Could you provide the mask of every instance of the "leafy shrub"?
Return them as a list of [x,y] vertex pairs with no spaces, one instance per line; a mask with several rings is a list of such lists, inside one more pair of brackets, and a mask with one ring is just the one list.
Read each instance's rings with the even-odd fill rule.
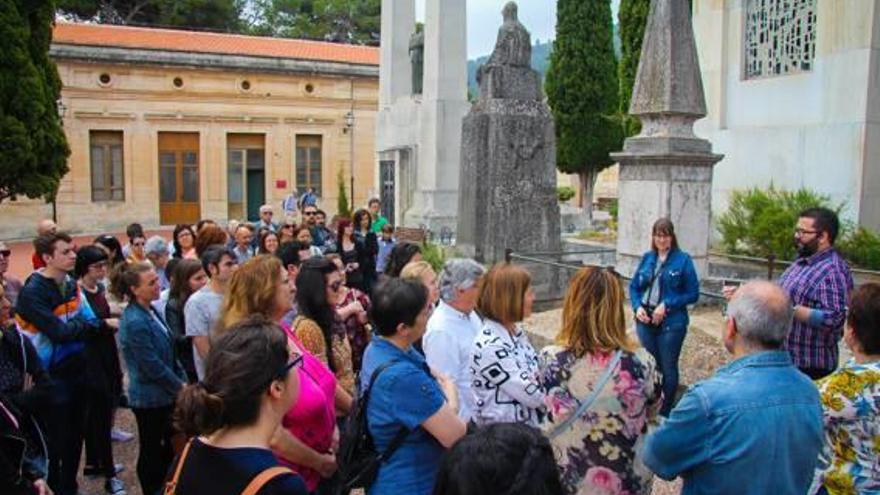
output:
[[435,272],[440,273],[446,261],[446,255],[443,249],[440,245],[431,242],[426,239],[422,244],[421,249],[422,259],[430,264],[435,271]]
[[858,227],[857,229],[853,229],[837,243],[837,247],[847,260],[852,264],[869,269],[876,270],[880,270],[880,235],[872,232],[862,227]]
[[337,200],[337,214],[344,218],[350,218],[352,215],[346,190],[344,177],[342,169],[339,169],[337,176],[338,195]]
[[794,259],[796,252],[793,240],[793,230],[797,222],[799,212],[807,208],[820,206],[831,208],[839,213],[843,205],[832,205],[829,197],[803,188],[797,191],[786,191],[777,189],[772,185],[767,189],[756,188],[745,190],[737,190],[732,193],[729,209],[718,218],[718,229],[721,235],[722,249],[728,253],[762,257],[774,254],[778,259],[789,260]]
[[576,194],[575,189],[569,186],[561,186],[557,188],[557,197],[560,202],[565,202],[573,198]]
[[615,224],[615,231],[616,229],[616,223],[618,219],[619,207],[619,200],[616,198],[610,201],[608,205],[608,212]]

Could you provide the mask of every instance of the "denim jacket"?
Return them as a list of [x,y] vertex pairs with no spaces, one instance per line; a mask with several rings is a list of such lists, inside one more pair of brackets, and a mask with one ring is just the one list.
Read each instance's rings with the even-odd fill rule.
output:
[[[661,302],[665,304],[667,313],[662,325],[666,327],[683,328],[689,324],[687,305],[695,303],[699,297],[699,282],[695,268],[689,255],[679,249],[672,249],[669,253],[665,262],[661,268],[660,278]],[[633,312],[639,308],[643,295],[650,287],[653,275],[658,258],[657,253],[652,250],[644,254],[628,288]]]
[[719,369],[714,376],[695,385],[685,394],[666,422],[652,435],[647,438],[642,454],[645,464],[661,478],[670,479],[680,475],[684,478],[683,495],[702,494],[750,494],[803,495],[810,486],[823,440],[822,412],[818,391],[812,381],[796,369],[785,351],[767,351],[754,353],[738,359]]
[[166,326],[155,318],[152,309],[148,310],[136,303],[131,303],[126,307],[120,322],[120,341],[129,376],[129,403],[132,408],[153,408],[167,406],[174,403],[177,393],[184,384],[185,374],[175,355],[172,337]]

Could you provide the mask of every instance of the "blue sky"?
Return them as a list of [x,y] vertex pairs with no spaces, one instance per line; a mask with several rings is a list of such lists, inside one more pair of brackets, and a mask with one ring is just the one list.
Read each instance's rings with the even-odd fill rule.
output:
[[[468,10],[468,59],[490,53],[494,45],[498,28],[501,22],[501,11],[504,5],[509,0],[467,0]],[[556,17],[556,0],[518,0],[520,21],[531,31],[533,40],[538,39],[543,41],[554,38]],[[417,19],[424,20],[424,0],[416,0],[417,10]],[[612,0],[612,12],[615,17],[620,0]]]

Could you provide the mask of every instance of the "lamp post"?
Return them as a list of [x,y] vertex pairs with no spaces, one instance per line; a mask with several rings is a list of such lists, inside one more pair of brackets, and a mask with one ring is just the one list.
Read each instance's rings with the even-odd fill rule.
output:
[[355,116],[354,118],[353,107],[345,116],[345,126],[349,133],[350,151],[350,192],[351,208],[354,209],[355,202],[354,193],[355,170],[354,159],[354,134]]
[[[63,125],[63,120],[66,114],[67,108],[62,99],[60,95],[56,102],[56,109],[62,129],[62,132],[64,132]],[[51,200],[52,210],[52,216],[53,222],[57,223],[57,188],[53,195]]]

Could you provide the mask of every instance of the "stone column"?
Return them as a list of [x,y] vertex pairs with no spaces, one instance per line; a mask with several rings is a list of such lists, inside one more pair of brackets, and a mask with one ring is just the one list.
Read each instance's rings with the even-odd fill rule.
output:
[[462,120],[470,108],[467,98],[467,61],[466,0],[426,0],[424,87],[421,101],[418,170],[417,185],[413,197],[413,205],[405,216],[405,224],[409,226],[425,225],[437,233],[443,226],[455,229],[457,217]]
[[410,37],[415,28],[415,0],[382,0],[381,9],[380,85],[380,108],[393,104],[399,97],[410,95],[411,67],[408,49]]
[[650,248],[651,225],[660,217],[669,217],[675,225],[678,242],[681,248],[691,254],[701,277],[707,276],[711,218],[711,195],[713,166],[724,157],[713,153],[711,143],[694,135],[693,126],[695,121],[706,116],[706,107],[688,0],[653,0],[646,28],[640,61],[631,101],[630,114],[638,116],[642,123],[642,133],[625,141],[623,152],[611,154],[620,164],[619,189],[619,216],[617,254],[618,271],[626,275],[632,274],[642,254]]

